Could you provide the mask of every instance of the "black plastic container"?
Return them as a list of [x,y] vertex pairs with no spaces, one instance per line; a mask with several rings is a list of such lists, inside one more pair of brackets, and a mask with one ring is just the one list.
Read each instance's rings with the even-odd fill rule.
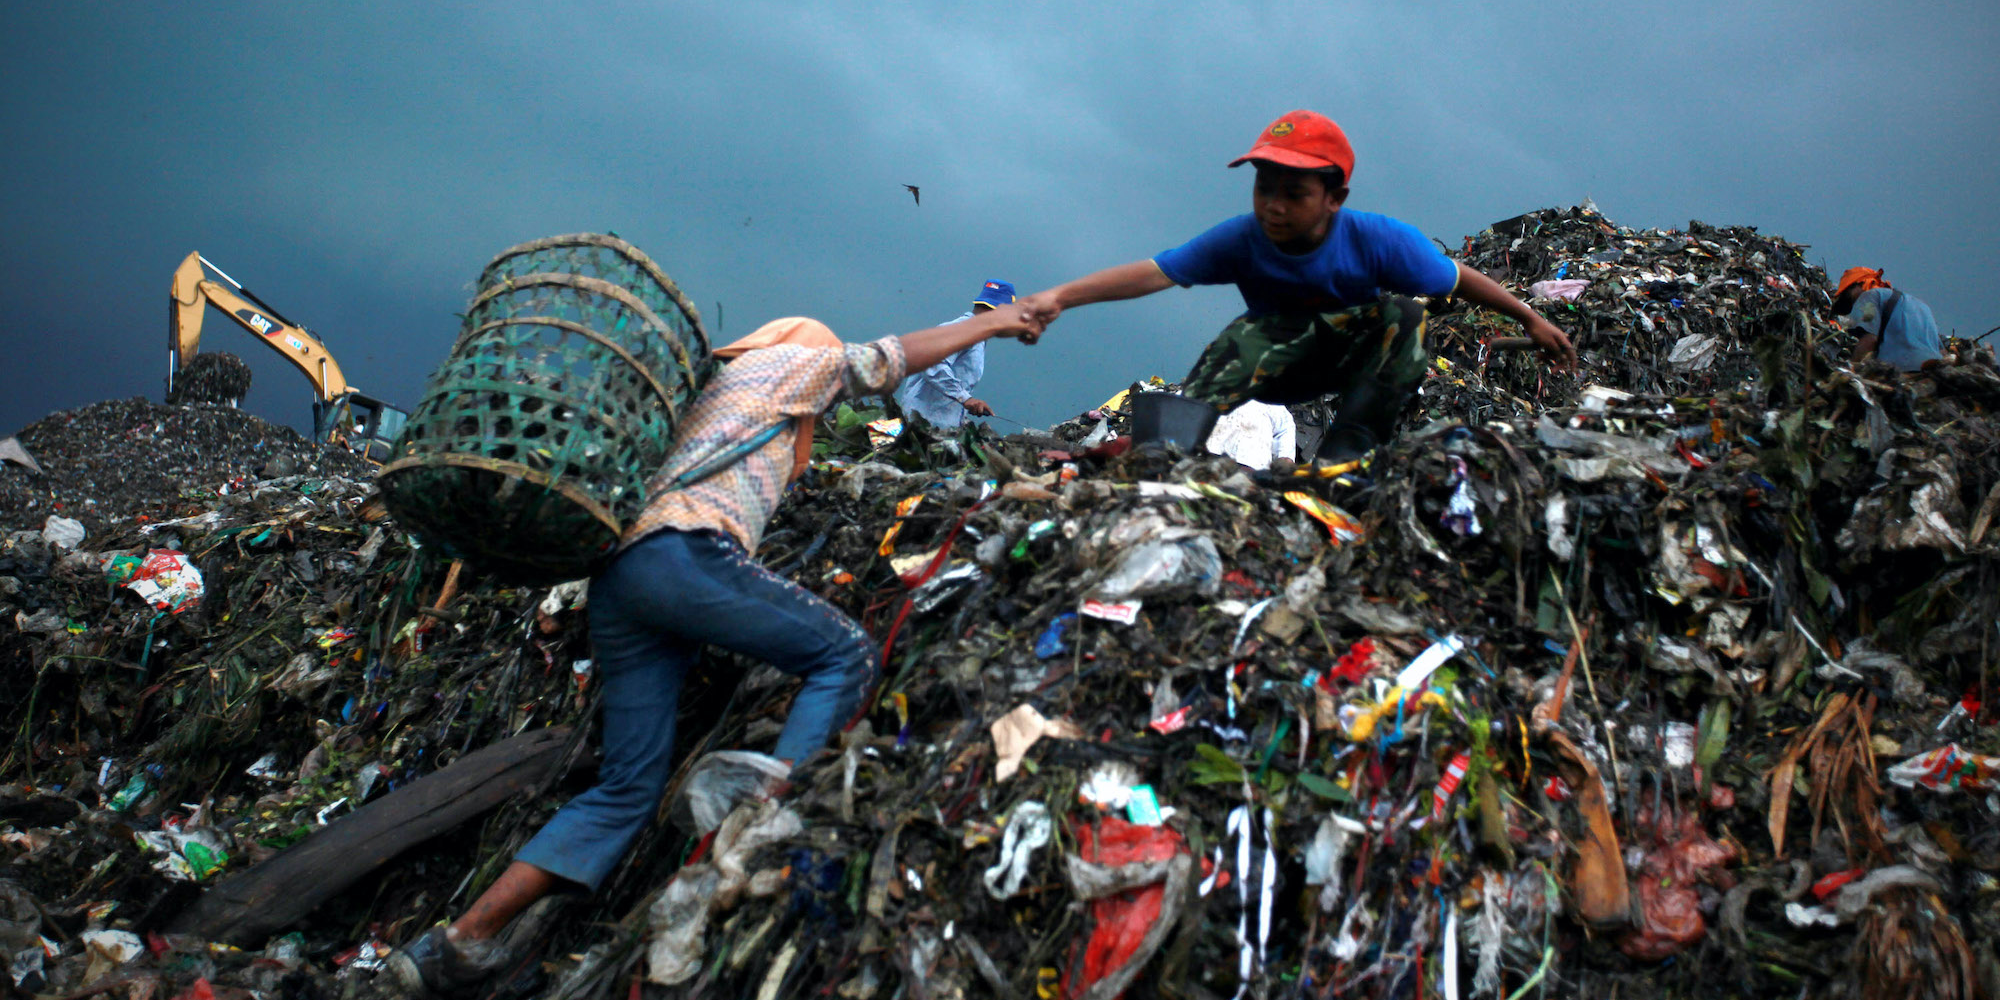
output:
[[1219,413],[1212,404],[1167,392],[1141,392],[1130,395],[1133,442],[1139,445],[1152,443],[1177,445],[1184,451],[1195,452],[1205,444],[1219,417]]

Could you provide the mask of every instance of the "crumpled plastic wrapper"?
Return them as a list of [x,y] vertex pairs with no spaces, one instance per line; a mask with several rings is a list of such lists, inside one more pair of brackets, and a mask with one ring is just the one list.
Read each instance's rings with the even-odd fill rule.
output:
[[1919,458],[1892,450],[1883,456],[1877,473],[1889,478],[1855,502],[1852,515],[1835,538],[1840,550],[1852,556],[1879,550],[1895,551],[1925,548],[1953,554],[1963,553],[1968,546],[1963,527],[1966,515],[1954,466],[1943,455]]
[[762,847],[797,835],[805,827],[797,814],[773,801],[739,807],[718,827],[708,860],[682,868],[670,885],[648,910],[649,941],[646,948],[647,981],[660,985],[677,985],[693,978],[703,968],[703,948],[710,915],[732,908],[743,890],[753,884],[747,861]]
[[1560,464],[1566,476],[1580,482],[1596,482],[1609,477],[1644,479],[1648,473],[1677,477],[1689,471],[1688,463],[1663,445],[1649,440],[1591,430],[1562,428],[1544,416],[1538,420],[1536,431],[1539,440],[1550,447],[1586,453],[1586,457],[1562,459]]
[[1097,544],[1118,553],[1117,560],[1088,591],[1087,596],[1105,601],[1183,593],[1214,594],[1224,571],[1221,558],[1213,540],[1198,529],[1169,525],[1156,513],[1149,510],[1104,532]]
[[1669,366],[1680,371],[1692,372],[1705,370],[1714,363],[1719,345],[1718,339],[1697,334],[1688,334],[1675,342],[1667,358]]
[[1922,787],[1936,792],[2000,790],[2000,757],[1992,757],[1966,751],[1956,743],[1949,744],[1923,753],[1888,768],[1887,775],[1892,782],[1904,787]]

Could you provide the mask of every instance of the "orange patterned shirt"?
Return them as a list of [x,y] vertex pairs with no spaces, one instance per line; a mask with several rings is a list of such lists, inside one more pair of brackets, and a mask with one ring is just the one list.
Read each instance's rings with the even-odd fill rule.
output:
[[753,554],[788,482],[793,463],[796,430],[790,425],[757,450],[721,472],[681,490],[660,492],[674,477],[707,462],[780,421],[795,417],[814,419],[835,402],[845,398],[881,394],[895,388],[907,372],[901,340],[892,336],[869,343],[844,345],[841,349],[781,345],[750,351],[721,368],[680,421],[672,454],[647,484],[652,499],[623,535],[621,549],[664,529],[726,531]]

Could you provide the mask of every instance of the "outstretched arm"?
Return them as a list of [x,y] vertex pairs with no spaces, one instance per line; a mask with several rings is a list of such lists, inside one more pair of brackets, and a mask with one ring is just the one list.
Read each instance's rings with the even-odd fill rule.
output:
[[967,320],[902,335],[899,339],[905,352],[906,370],[917,371],[928,368],[960,350],[993,337],[1021,337],[1025,342],[1032,343],[1046,325],[1043,320],[1027,318],[1022,303],[997,308]]
[[1098,302],[1136,298],[1166,289],[1174,284],[1153,260],[1146,259],[1105,269],[1021,299],[1019,303],[1032,317],[1045,325],[1053,320],[1066,308]]
[[1470,302],[1491,309],[1517,321],[1540,350],[1545,360],[1560,368],[1573,368],[1577,362],[1577,355],[1574,347],[1565,334],[1540,314],[1483,273],[1459,262],[1459,280],[1456,294]]

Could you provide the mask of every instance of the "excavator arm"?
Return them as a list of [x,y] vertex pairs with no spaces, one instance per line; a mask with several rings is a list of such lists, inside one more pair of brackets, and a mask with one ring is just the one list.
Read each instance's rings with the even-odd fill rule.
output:
[[276,311],[249,300],[230,287],[208,278],[204,270],[205,261],[198,252],[189,254],[174,273],[171,295],[169,341],[173,373],[192,361],[199,349],[201,332],[207,306],[214,305],[258,339],[267,344],[303,372],[313,386],[317,402],[328,403],[352,391],[336,361],[318,337],[278,315]]

